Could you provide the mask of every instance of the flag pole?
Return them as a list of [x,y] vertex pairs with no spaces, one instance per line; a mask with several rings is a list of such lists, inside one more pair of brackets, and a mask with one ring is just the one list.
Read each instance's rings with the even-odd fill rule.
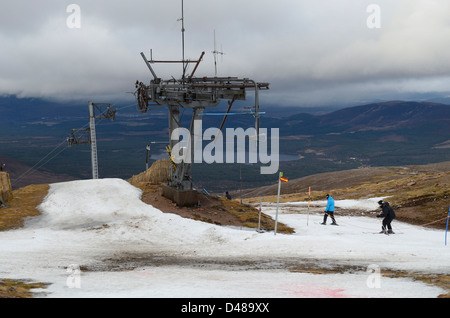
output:
[[311,191],[311,187],[309,187],[308,198],[308,207],[307,212],[308,210],[307,219],[307,227],[309,224],[309,210],[311,199],[311,194],[310,196]]
[[277,198],[276,215],[275,222],[274,235],[276,235],[277,231],[278,214],[279,206],[280,189],[281,185],[281,178],[283,175],[283,173],[281,172],[279,173],[278,184],[278,191]]
[[449,205],[449,210],[447,218],[446,226],[445,237],[445,247],[447,244],[447,233],[448,227],[450,216],[450,207]]
[[259,215],[258,224],[258,228],[257,232],[261,233],[262,232],[260,226],[261,222],[261,218],[262,204],[262,196],[260,196],[260,200]]

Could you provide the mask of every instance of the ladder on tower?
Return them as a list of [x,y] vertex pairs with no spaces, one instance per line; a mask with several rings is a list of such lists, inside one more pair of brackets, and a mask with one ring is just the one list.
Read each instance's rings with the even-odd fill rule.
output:
[[95,116],[93,106],[93,105],[90,101],[89,105],[90,121],[89,123],[90,127],[91,154],[92,174],[92,178],[94,179],[98,179],[98,165],[97,146],[96,139],[95,120]]

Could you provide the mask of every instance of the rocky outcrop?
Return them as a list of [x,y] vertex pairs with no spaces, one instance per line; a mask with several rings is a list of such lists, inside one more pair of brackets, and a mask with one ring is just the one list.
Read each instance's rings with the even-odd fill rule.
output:
[[[8,202],[8,201],[12,200],[13,197],[9,174],[6,172],[0,172],[0,197],[4,203]],[[1,201],[0,204],[1,206]]]

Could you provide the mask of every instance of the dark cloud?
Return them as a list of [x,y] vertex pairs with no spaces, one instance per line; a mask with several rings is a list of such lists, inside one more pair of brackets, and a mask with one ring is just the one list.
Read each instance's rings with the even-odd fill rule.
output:
[[[271,90],[263,96],[272,103],[295,105],[314,105],[332,103],[349,103],[380,98],[389,99],[415,93],[446,93],[450,77],[450,62],[446,56],[450,43],[449,1],[443,0],[389,0],[369,1],[285,0],[279,1],[257,0],[185,0],[186,57],[196,59],[203,50],[206,54],[197,75],[214,75],[212,31],[216,30],[217,44],[226,53],[218,66],[220,75],[246,77],[271,83]],[[44,0],[40,1],[12,1],[2,5],[0,16],[0,94],[17,94],[21,96],[51,97],[70,99],[89,99],[95,96],[126,98],[136,79],[149,80],[150,75],[139,55],[142,50],[148,55],[151,48],[155,58],[181,59],[181,9],[179,0],[157,1],[132,0],[128,1],[109,0],[77,1]],[[74,2],[81,7],[81,29],[67,28],[67,6]],[[371,2],[381,7],[381,29],[368,29],[366,22],[370,14],[366,9]],[[156,70],[161,77],[179,76],[182,69],[157,65]]]

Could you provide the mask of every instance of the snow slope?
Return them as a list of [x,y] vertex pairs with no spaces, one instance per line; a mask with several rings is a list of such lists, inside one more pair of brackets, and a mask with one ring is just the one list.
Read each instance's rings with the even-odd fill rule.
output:
[[[48,297],[265,297],[435,297],[448,291],[412,279],[379,277],[377,269],[394,269],[428,273],[449,273],[449,247],[444,245],[444,231],[425,229],[394,221],[395,235],[375,235],[380,229],[380,220],[373,217],[336,217],[340,226],[320,225],[323,216],[317,213],[305,214],[306,206],[303,202],[295,208],[286,209],[280,205],[278,220],[295,228],[295,235],[259,233],[253,230],[228,228],[182,218],[177,215],[164,213],[140,201],[141,191],[120,179],[102,179],[67,182],[52,184],[47,196],[39,207],[42,214],[27,221],[24,228],[0,233],[0,278],[28,279],[51,283],[39,296]],[[341,265],[345,270],[321,275],[289,270],[295,268],[318,266],[334,269],[333,265]],[[376,210],[378,198],[360,201],[350,200],[336,201],[336,206],[349,205],[368,210]],[[263,212],[275,216],[275,205],[266,204]],[[325,201],[313,203],[326,206]]]

